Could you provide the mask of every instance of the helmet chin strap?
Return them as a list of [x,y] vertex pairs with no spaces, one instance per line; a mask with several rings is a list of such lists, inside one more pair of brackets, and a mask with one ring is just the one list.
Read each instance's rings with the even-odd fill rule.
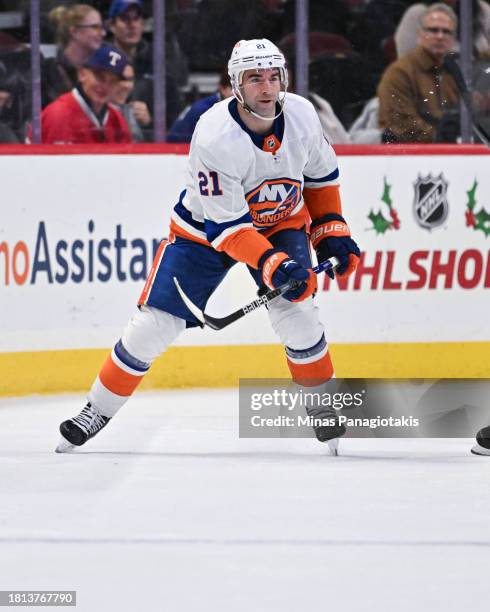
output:
[[248,112],[255,117],[264,121],[272,121],[279,117],[283,112],[283,104],[280,103],[280,110],[278,114],[277,114],[273,117],[265,117],[260,115],[251,109],[246,103],[242,103],[241,105],[244,110]]
[[272,117],[265,117],[257,113],[245,102],[243,97],[240,91],[233,89],[233,93],[235,97],[243,109],[250,114],[259,119],[265,121],[273,121],[279,117],[283,113],[283,109],[285,102],[286,92],[281,92],[284,93],[281,101],[280,99],[276,100],[276,103],[279,103],[280,107],[279,113]]

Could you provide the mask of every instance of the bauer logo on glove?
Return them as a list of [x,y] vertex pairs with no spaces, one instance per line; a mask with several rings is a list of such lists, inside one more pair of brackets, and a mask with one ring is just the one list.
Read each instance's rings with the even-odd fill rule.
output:
[[304,300],[315,293],[317,289],[317,281],[316,276],[311,269],[306,269],[299,264],[286,253],[278,249],[269,249],[262,256],[259,261],[259,269],[262,269],[262,279],[265,285],[272,289],[290,284],[291,288],[282,295],[287,301],[299,302]]
[[331,221],[317,228],[311,235],[311,241],[315,249],[316,245],[321,237],[326,235],[331,236],[350,236],[350,231],[347,225],[348,224]]
[[[360,255],[360,251],[355,241],[351,238],[349,228],[342,216],[338,214],[332,213],[312,221],[310,238],[317,255],[317,259],[320,264],[332,257],[336,257],[340,263],[336,270],[337,277],[347,277],[355,270],[359,262]],[[331,270],[326,272],[333,280],[334,272]]]

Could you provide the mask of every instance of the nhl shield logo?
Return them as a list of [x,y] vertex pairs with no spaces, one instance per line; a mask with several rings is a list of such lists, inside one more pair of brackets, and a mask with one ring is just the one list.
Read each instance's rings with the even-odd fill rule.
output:
[[448,215],[448,202],[446,197],[448,184],[441,173],[438,177],[434,177],[430,174],[424,178],[420,175],[414,185],[414,197],[413,208],[415,217],[418,224],[422,227],[430,230],[444,223]]

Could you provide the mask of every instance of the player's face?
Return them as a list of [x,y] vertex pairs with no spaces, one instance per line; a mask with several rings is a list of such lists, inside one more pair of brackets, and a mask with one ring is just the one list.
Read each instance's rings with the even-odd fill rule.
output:
[[264,117],[274,117],[275,113],[275,105],[281,90],[281,84],[280,73],[278,68],[273,69],[257,70],[249,70],[245,71],[242,81],[242,85],[240,89],[245,103],[255,112]]
[[95,51],[101,46],[104,37],[106,33],[103,25],[101,16],[99,12],[94,9],[86,14],[80,24],[71,28],[71,37],[81,46],[90,51]]
[[420,45],[436,58],[442,58],[446,53],[452,49],[455,40],[456,30],[455,25],[449,16],[442,12],[435,11],[425,16],[419,34],[418,40]]
[[111,29],[117,42],[123,46],[133,46],[138,45],[142,37],[144,26],[144,20],[137,7],[132,7],[127,10],[121,15],[114,19],[111,25]]
[[103,70],[81,69],[79,76],[79,80],[82,85],[84,92],[95,107],[99,107],[107,103],[111,98],[119,83],[119,78],[111,72]]

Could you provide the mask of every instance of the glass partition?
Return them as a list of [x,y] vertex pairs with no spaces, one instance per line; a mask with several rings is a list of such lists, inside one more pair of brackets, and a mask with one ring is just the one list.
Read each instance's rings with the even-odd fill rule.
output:
[[[464,31],[470,38],[471,57],[463,57],[463,69],[470,73],[473,86],[471,99],[476,120],[488,131],[490,120],[490,5],[485,1],[469,2],[464,12],[457,1],[438,3],[438,13],[425,14],[430,3],[401,0],[309,0],[140,0],[133,2],[100,0],[83,3],[40,0],[38,25],[41,59],[41,101],[43,111],[57,99],[75,90],[91,126],[90,142],[150,142],[189,142],[198,116],[218,100],[231,94],[225,65],[236,40],[263,37],[274,41],[287,56],[290,73],[290,91],[297,91],[297,83],[307,84],[307,95],[320,116],[326,135],[333,144],[375,144],[387,142],[461,142],[466,139],[460,128],[459,92],[444,67],[430,66],[429,53],[459,52]],[[32,0],[0,0],[0,142],[35,142],[32,132],[31,14]],[[130,64],[117,78],[117,84],[79,83],[88,58],[102,45],[108,44],[126,54]],[[154,83],[164,81],[164,133],[157,134]],[[164,43],[154,58],[155,37],[159,36],[154,17],[154,6],[164,7]],[[112,131],[104,128],[106,101],[117,107],[122,116],[127,132],[113,119]],[[42,142],[66,142],[66,131],[52,135],[44,117]],[[307,36],[302,36],[298,28],[298,7],[303,9]],[[306,52],[307,75],[297,62],[299,51]],[[101,90],[110,86],[110,96]],[[451,17],[453,9],[459,24]]]

